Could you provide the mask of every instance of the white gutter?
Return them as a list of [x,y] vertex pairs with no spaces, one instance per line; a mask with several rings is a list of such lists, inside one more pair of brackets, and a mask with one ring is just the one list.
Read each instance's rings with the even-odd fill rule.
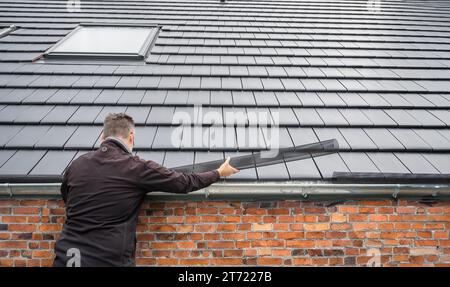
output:
[[[149,198],[165,200],[175,200],[179,199],[190,200],[244,199],[248,200],[255,199],[310,199],[331,198],[335,199],[339,198],[343,199],[358,198],[397,198],[401,197],[416,198],[423,198],[450,199],[450,184],[338,184],[322,182],[289,181],[287,182],[223,182],[214,184],[204,189],[187,194],[175,194],[160,192],[153,192],[148,194]],[[0,196],[5,197],[18,197],[29,196],[34,197],[43,196],[60,197],[60,183],[24,183],[12,184],[6,183],[0,185]]]

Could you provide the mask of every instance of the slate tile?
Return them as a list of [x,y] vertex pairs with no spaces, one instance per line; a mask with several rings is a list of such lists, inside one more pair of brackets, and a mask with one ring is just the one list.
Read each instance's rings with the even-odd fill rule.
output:
[[201,77],[190,77],[182,76],[181,79],[179,87],[181,89],[200,89],[201,87]]
[[244,92],[246,91],[241,92],[237,92],[233,91],[232,94],[233,102],[234,106],[256,106],[254,94],[251,92]]
[[349,124],[351,126],[372,126],[373,124],[363,112],[359,109],[339,109],[339,112],[343,115],[345,119]]
[[242,89],[247,90],[263,90],[264,88],[263,86],[260,78],[246,77],[247,78],[242,78]]
[[75,124],[92,124],[97,117],[101,110],[102,110],[103,106],[81,106],[81,107],[77,109],[77,110],[68,121],[68,123]]
[[95,104],[116,104],[121,97],[122,97],[123,91],[124,90],[116,90],[104,89],[94,101]]
[[31,105],[29,106],[25,106],[23,107],[28,107],[28,109],[22,110],[23,112],[18,113],[17,117],[14,120],[15,123],[39,123],[53,108],[53,106]]
[[359,96],[366,102],[367,102],[370,107],[389,107],[392,105],[391,104],[378,94],[374,93],[359,93]]
[[129,104],[131,105],[140,104],[141,101],[145,94],[145,90],[126,90],[118,92],[119,95],[119,93],[121,94],[119,99],[117,101],[118,104]]
[[345,139],[346,141],[350,146],[352,150],[360,150],[377,149],[377,147],[374,142],[370,139],[364,131],[363,129],[355,128],[340,128],[339,130]]
[[368,128],[363,130],[365,131],[365,132],[376,145],[380,150],[402,150],[406,148],[395,138],[393,134],[388,131],[387,129],[381,128]]
[[19,133],[19,131],[25,126],[15,125],[0,125],[0,134],[2,135],[0,138],[0,147],[2,147],[12,138]]
[[188,94],[187,104],[190,105],[210,105],[210,101],[211,93],[210,91],[204,91],[201,90],[197,91],[189,91]]
[[434,150],[448,150],[450,147],[450,138],[446,138],[442,133],[442,130],[430,129],[414,129],[414,132],[423,140]]
[[137,126],[135,129],[135,143],[134,147],[137,149],[150,149],[154,140],[157,128],[152,126]]
[[173,119],[174,111],[174,107],[163,107],[154,106],[151,110],[147,119],[147,124],[171,124]]
[[167,93],[167,91],[161,90],[147,90],[141,102],[141,104],[160,105],[162,105],[165,101]]
[[167,105],[184,105],[187,103],[188,97],[189,96],[188,91],[178,90],[168,90],[167,93],[164,104]]
[[339,150],[346,150],[350,149],[350,146],[339,130],[340,129],[334,128],[313,128],[314,131],[320,141],[324,141],[332,139],[336,139],[338,143],[339,147]]
[[63,124],[67,123],[68,119],[74,114],[79,107],[80,106],[71,106],[65,105],[63,106],[55,106],[40,122],[44,124]]
[[72,99],[81,91],[77,89],[59,89],[58,91],[49,98],[46,101],[47,104],[69,104]]
[[136,87],[140,89],[153,89],[158,88],[159,84],[161,80],[161,77],[157,76],[142,76],[138,83]]
[[88,90],[90,89],[82,89],[71,99],[70,103],[73,104],[89,104],[93,103],[98,96],[99,96],[102,91],[101,89],[94,89]]
[[103,76],[98,79],[98,80],[94,85],[95,88],[114,88],[118,83],[121,79],[121,77],[119,76]]
[[280,106],[285,107],[285,106],[290,107],[297,107],[301,105],[302,104],[298,97],[297,97],[296,93],[292,92],[275,92],[276,99]]
[[402,109],[386,109],[384,110],[398,125],[403,126],[420,126],[421,124],[414,118],[404,110]]
[[42,150],[18,150],[0,169],[0,175],[27,175],[30,171],[35,165],[44,155],[46,151]]
[[30,148],[34,147],[35,143],[45,135],[48,130],[49,130],[50,126],[26,126],[17,133],[17,134],[8,141],[5,146],[9,148]]
[[102,126],[79,126],[66,143],[64,147],[72,149],[76,148],[77,149],[92,149],[100,135],[102,130]]
[[338,154],[331,154],[322,156],[316,157],[313,158],[313,159],[321,174],[323,178],[324,179],[328,179],[333,178],[333,173],[336,172],[350,172],[349,170],[341,158]]
[[66,168],[74,157],[77,151],[48,151],[44,156],[31,171],[29,175],[61,175]]
[[421,154],[417,153],[395,153],[395,155],[412,173],[419,174],[439,174],[439,171],[422,156]]
[[450,155],[447,153],[424,153],[423,156],[442,174],[450,174],[450,165],[448,164],[450,159]]
[[[211,99],[211,105],[220,106],[229,106],[233,105],[233,100],[232,93],[229,91],[211,91],[211,96],[210,101]],[[223,80],[222,83],[223,85]]]
[[165,127],[159,126],[156,132],[154,140],[153,139],[152,149],[165,149],[163,150],[179,149],[181,144],[181,140],[183,132],[183,128],[182,126],[176,127]]
[[365,153],[355,152],[342,152],[344,153],[340,153],[341,158],[342,158],[346,165],[352,173],[375,173],[380,171],[378,169]]
[[325,126],[348,126],[349,124],[342,115],[339,111],[339,109],[331,108],[317,108],[316,111],[319,115],[323,122],[324,122]]
[[431,147],[419,136],[411,129],[389,129],[389,131],[407,148],[405,149],[410,149],[415,150],[413,149],[426,150],[431,149]]
[[325,106],[329,107],[334,106],[338,107],[346,106],[345,102],[342,99],[337,93],[323,92],[319,92],[315,94],[321,99]]
[[257,172],[259,181],[260,180],[288,180],[289,176],[285,163],[281,163],[265,166],[257,167]]
[[367,154],[372,161],[382,173],[411,173],[398,158],[392,153],[387,153],[379,152],[377,153],[367,153]]
[[321,179],[321,176],[312,158],[307,158],[302,160],[286,162],[286,164],[290,177],[291,180],[312,179]]
[[12,157],[16,152],[16,150],[0,150],[0,167]]
[[241,78],[231,77],[223,77],[222,79],[221,77],[222,83],[222,89],[233,90],[241,90],[242,88]]
[[323,126],[324,124],[323,120],[321,118],[317,112],[316,109],[308,108],[295,108],[293,109],[299,121],[301,126]]
[[34,146],[37,148],[56,149],[62,149],[67,141],[73,134],[77,128],[77,126],[59,126],[51,126],[42,137],[40,137]]
[[317,107],[324,106],[324,104],[321,99],[317,96],[317,94],[313,92],[297,92],[296,94],[299,99],[304,107]]

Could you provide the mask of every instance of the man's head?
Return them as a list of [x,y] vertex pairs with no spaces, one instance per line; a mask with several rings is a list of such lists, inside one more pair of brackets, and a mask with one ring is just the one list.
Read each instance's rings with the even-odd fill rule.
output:
[[122,140],[128,147],[130,151],[133,149],[134,143],[135,130],[133,118],[129,116],[124,113],[111,113],[106,116],[104,122],[102,136],[102,141],[109,137],[116,137]]

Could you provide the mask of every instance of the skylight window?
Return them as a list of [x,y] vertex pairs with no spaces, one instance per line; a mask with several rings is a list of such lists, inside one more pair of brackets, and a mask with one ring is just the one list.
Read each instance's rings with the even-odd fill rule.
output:
[[45,53],[45,58],[70,59],[75,58],[114,59],[141,60],[145,58],[153,41],[156,37],[159,27],[155,26],[115,24],[82,24],[75,29]]

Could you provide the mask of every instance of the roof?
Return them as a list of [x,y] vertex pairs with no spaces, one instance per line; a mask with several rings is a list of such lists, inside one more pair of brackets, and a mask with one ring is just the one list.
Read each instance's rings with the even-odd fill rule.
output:
[[[450,172],[450,4],[445,1],[231,1],[95,1],[81,1],[81,11],[74,11],[66,7],[67,1],[41,1],[7,0],[0,3],[0,28],[6,28],[13,24],[19,28],[0,39],[0,175],[21,177],[37,175],[49,178],[60,175],[71,162],[80,155],[99,146],[103,118],[109,112],[126,112],[133,116],[137,124],[136,155],[173,167],[220,159],[227,155],[238,156],[267,149],[267,134],[249,118],[250,113],[261,112],[279,119],[281,146],[287,148],[336,138],[339,144],[339,152],[242,170],[233,180],[335,180],[341,177],[348,181],[375,178],[386,180],[392,175],[398,180],[409,179],[448,181]],[[115,62],[87,62],[45,63],[35,60],[82,22],[153,24],[162,26],[144,65]],[[193,105],[202,105],[202,113],[214,112],[221,119],[213,124],[204,116],[197,124],[206,140],[198,143],[186,137],[190,127],[181,128],[172,122],[174,113],[183,112],[189,115],[200,112]],[[257,130],[257,137],[263,140],[254,145],[245,140],[245,131]],[[211,138],[223,126],[228,133],[225,139],[213,145]],[[226,116],[231,113],[244,114],[243,122],[233,122]],[[181,130],[179,142],[175,145],[169,138]]]

